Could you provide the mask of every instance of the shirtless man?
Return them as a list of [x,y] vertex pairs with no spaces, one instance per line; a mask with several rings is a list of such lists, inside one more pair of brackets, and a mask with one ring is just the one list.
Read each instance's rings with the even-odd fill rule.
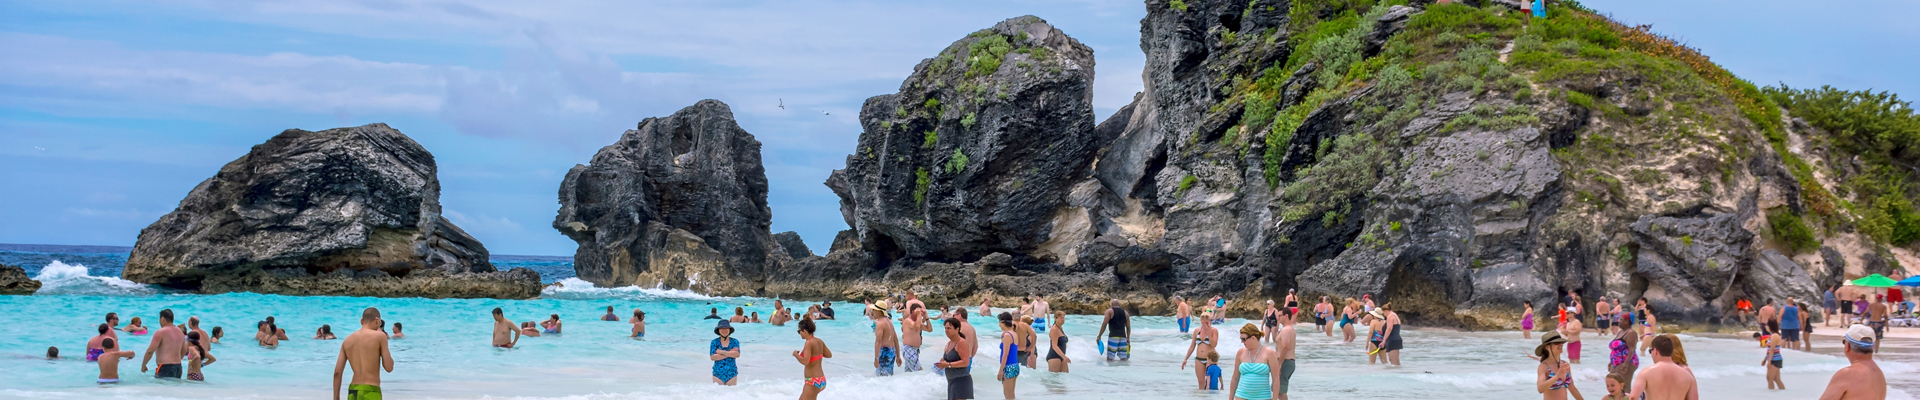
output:
[[1693,373],[1674,362],[1671,357],[1677,344],[1677,339],[1670,335],[1662,335],[1653,338],[1650,342],[1653,365],[1638,372],[1633,380],[1632,389],[1628,396],[1633,399],[1660,400],[1696,400],[1700,399],[1698,389]]
[[867,315],[874,324],[874,333],[875,337],[874,346],[876,376],[890,376],[894,374],[895,367],[902,364],[899,351],[901,344],[891,318],[888,314],[889,305],[886,300],[881,300],[867,308]]
[[1601,296],[1595,304],[1597,332],[1601,334],[1605,334],[1610,335],[1614,333],[1612,329],[1614,325],[1612,305],[1607,301],[1605,296]]
[[120,381],[117,370],[120,360],[133,358],[135,352],[129,351],[121,351],[117,345],[116,340],[112,338],[104,338],[101,343],[103,350],[97,357],[97,364],[100,370],[97,383],[104,384],[116,383]]
[[1175,308],[1174,318],[1178,326],[1180,333],[1189,333],[1191,326],[1192,308],[1184,298],[1179,296],[1174,296],[1173,299],[1176,305]]
[[1875,301],[1869,306],[1866,313],[1867,317],[1867,326],[1873,330],[1876,340],[1874,346],[1876,351],[1879,346],[1879,340],[1884,337],[1884,333],[1890,320],[1889,315],[1890,308],[1884,297],[1876,297]]
[[187,325],[190,332],[198,333],[201,338],[211,338],[208,332],[205,331],[200,328],[200,322],[197,316],[190,316]]
[[1843,337],[1843,353],[1851,364],[1835,372],[1820,399],[1825,400],[1843,400],[1866,399],[1882,400],[1886,398],[1888,385],[1883,372],[1873,359],[1873,353],[1879,341],[1872,329],[1862,325],[1851,325]]
[[932,332],[927,317],[923,303],[918,303],[912,296],[912,292],[908,291],[909,304],[905,310],[901,324],[901,356],[903,368],[907,372],[917,372],[922,370],[920,359],[920,352],[923,341],[922,332]]
[[1758,311],[1757,318],[1760,326],[1759,329],[1763,335],[1769,335],[1778,333],[1777,310],[1773,302],[1770,298],[1762,308]]
[[1585,326],[1579,318],[1569,318],[1568,322],[1561,330],[1561,334],[1567,338],[1568,342],[1565,347],[1565,351],[1571,364],[1580,364],[1581,354],[1581,337]]
[[512,321],[506,319],[501,308],[496,307],[491,313],[494,320],[491,346],[499,348],[512,348],[516,345],[520,335],[520,331]]
[[388,348],[388,336],[380,330],[382,323],[378,309],[369,307],[363,310],[360,329],[352,333],[342,342],[333,373],[333,399],[338,400],[340,396],[341,382],[345,368],[351,363],[354,375],[348,387],[348,400],[381,400],[381,370],[391,373],[394,367],[394,360]]
[[152,359],[157,351],[158,354],[156,378],[181,378],[183,374],[181,360],[184,356],[185,334],[179,327],[173,325],[174,315],[171,309],[163,309],[159,315],[159,328],[153,335],[152,339],[142,358],[141,370],[143,374],[148,371],[147,362]]
[[785,311],[785,307],[783,301],[777,298],[774,303],[774,310],[766,322],[774,326],[783,326],[788,319],[788,315]]
[[1296,340],[1297,336],[1295,308],[1287,308],[1282,310],[1281,326],[1273,340],[1278,359],[1282,360],[1281,369],[1278,373],[1277,378],[1278,384],[1272,388],[1277,400],[1285,400],[1289,399],[1288,390],[1291,378],[1296,369]]
[[1032,329],[1038,332],[1044,332],[1048,329],[1047,326],[1048,318],[1052,315],[1049,303],[1045,300],[1043,296],[1035,295],[1033,297],[1034,301],[1032,313],[1028,314],[1035,320],[1031,325]]
[[915,304],[919,305],[922,312],[922,316],[924,317],[924,311],[926,307],[925,303],[918,298],[914,290],[910,289],[906,290],[905,297],[906,295],[905,309],[911,310]]

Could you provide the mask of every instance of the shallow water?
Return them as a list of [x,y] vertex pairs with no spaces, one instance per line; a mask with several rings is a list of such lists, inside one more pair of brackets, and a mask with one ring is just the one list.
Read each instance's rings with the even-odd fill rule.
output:
[[[792,325],[741,324],[736,335],[743,343],[740,387],[719,387],[709,383],[709,363],[704,356],[714,323],[700,319],[712,307],[769,311],[770,299],[711,298],[683,291],[592,287],[576,279],[536,300],[453,300],[305,297],[247,294],[199,295],[166,293],[114,278],[89,275],[83,266],[53,262],[35,272],[49,282],[47,295],[0,297],[0,369],[0,398],[311,398],[328,396],[338,342],[308,340],[317,326],[330,323],[342,336],[356,325],[361,307],[380,307],[387,321],[404,323],[408,338],[392,341],[396,371],[385,375],[385,392],[401,398],[786,399],[798,397],[802,372],[788,354],[802,344]],[[1535,363],[1524,356],[1538,340],[1521,339],[1518,334],[1415,329],[1405,332],[1404,367],[1368,366],[1360,345],[1303,331],[1299,341],[1299,371],[1293,380],[1293,398],[1400,399],[1538,398],[1531,384]],[[1071,374],[1026,370],[1018,383],[1018,398],[1110,399],[1120,395],[1156,399],[1223,399],[1226,394],[1194,390],[1192,372],[1177,369],[1188,342],[1165,316],[1137,318],[1132,362],[1110,364],[1099,359],[1091,343],[1099,316],[1069,316]],[[161,308],[202,318],[203,327],[226,326],[229,341],[212,347],[220,362],[206,368],[207,382],[161,381],[138,373],[137,359],[122,363],[122,385],[95,386],[96,366],[79,360],[86,341],[107,311],[153,322]],[[1765,391],[1760,351],[1752,341],[1682,336],[1705,397],[1737,399],[1804,399],[1817,397],[1834,370],[1846,365],[1841,357],[1788,351],[1784,391]],[[824,363],[830,382],[822,399],[938,399],[944,397],[944,380],[927,372],[873,377],[870,327],[865,319],[821,322],[820,335],[836,353]],[[503,307],[511,319],[524,322],[560,313],[567,326],[565,335],[523,339],[518,350],[489,349],[490,308]],[[1576,367],[1576,384],[1590,399],[1603,395],[1604,344],[1588,335],[1585,364]],[[250,324],[272,315],[293,337],[272,350],[252,345]],[[637,307],[650,313],[646,340],[627,339],[628,324],[596,320],[610,304],[624,317]],[[975,368],[976,392],[981,398],[999,398],[999,386],[985,366]],[[990,365],[997,328],[977,319],[975,324],[986,340],[980,362]],[[1915,373],[1912,364],[1881,361],[1888,375]],[[123,349],[144,350],[148,338],[123,334]],[[931,334],[926,344],[928,365],[944,340]],[[65,360],[38,360],[48,346],[60,346]],[[844,317],[859,312],[856,303],[836,307]],[[1222,329],[1224,338],[1245,321],[1232,320]],[[1229,342],[1219,350],[1229,358],[1240,345]],[[1896,388],[1892,398],[1912,398]]]

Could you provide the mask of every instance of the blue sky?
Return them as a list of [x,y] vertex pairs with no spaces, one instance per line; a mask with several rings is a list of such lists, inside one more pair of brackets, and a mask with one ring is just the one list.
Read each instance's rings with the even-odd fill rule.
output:
[[[776,231],[796,230],[819,252],[844,225],[834,196],[820,183],[854,145],[859,128],[854,118],[865,97],[894,92],[915,63],[968,33],[1019,15],[1039,15],[1096,50],[1095,109],[1103,119],[1140,89],[1139,21],[1146,9],[1137,1],[1031,1],[905,2],[783,1],[461,2],[396,0],[140,1],[0,2],[0,243],[132,245],[140,229],[171,210],[192,187],[258,143],[288,127],[315,130],[385,121],[432,150],[439,162],[446,215],[499,254],[572,255],[574,244],[551,229],[560,177],[645,117],[664,116],[705,97],[729,102],[743,127],[763,141]],[[1901,18],[1920,14],[1915,2],[1880,0],[1838,5],[1783,1],[1660,1],[1590,0],[1587,6],[1687,41],[1747,80],[1764,83],[1920,92],[1911,70],[1920,63],[1920,25]]]

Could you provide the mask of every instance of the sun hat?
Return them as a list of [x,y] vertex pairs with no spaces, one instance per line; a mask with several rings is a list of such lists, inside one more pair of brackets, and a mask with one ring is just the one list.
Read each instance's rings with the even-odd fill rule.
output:
[[730,322],[726,320],[720,320],[714,329],[714,333],[718,336],[721,329],[725,329],[729,331],[729,333],[735,331]]
[[1377,308],[1373,310],[1368,312],[1368,315],[1376,319],[1385,319],[1385,315],[1382,309]]
[[1536,346],[1533,353],[1538,357],[1544,359],[1549,356],[1548,351],[1548,346],[1567,343],[1569,341],[1556,331],[1549,331],[1541,336],[1541,344]]

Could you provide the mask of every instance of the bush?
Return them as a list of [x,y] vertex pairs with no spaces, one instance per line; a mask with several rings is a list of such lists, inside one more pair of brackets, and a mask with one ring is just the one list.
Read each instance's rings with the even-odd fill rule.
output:
[[1785,244],[1790,254],[1797,254],[1811,251],[1819,247],[1820,243],[1814,236],[1811,230],[1802,220],[1799,216],[1788,212],[1769,212],[1768,217],[1769,224],[1774,239]]
[[930,178],[928,172],[925,168],[919,168],[916,172],[916,185],[912,195],[916,205],[924,207],[925,196],[930,185]]
[[1168,6],[1172,9],[1184,12],[1188,10],[1188,5],[1182,0],[1171,0]]
[[966,166],[969,161],[968,157],[958,148],[956,148],[950,157],[946,165],[946,168],[949,173],[957,173],[965,169]]
[[1006,55],[1012,48],[1005,36],[997,34],[987,34],[981,39],[969,44],[967,77],[991,75],[999,69]]
[[923,109],[929,112],[929,113],[933,113],[939,110],[940,102],[938,99],[932,98],[928,98],[923,104]]
[[923,138],[923,148],[931,148],[936,145],[938,140],[938,136],[936,132],[932,130],[924,131]]
[[1283,192],[1282,198],[1289,205],[1283,215],[1306,216],[1332,210],[1337,205],[1342,205],[1350,198],[1363,195],[1381,180],[1382,166],[1388,162],[1388,153],[1382,145],[1367,134],[1355,133],[1341,136],[1332,140],[1332,145],[1323,158],[1312,167],[1302,171],[1296,180],[1288,184]]
[[976,117],[975,113],[968,113],[961,121],[962,125],[969,129],[976,123]]
[[1197,177],[1192,175],[1185,175],[1178,184],[1175,196],[1181,196],[1197,182]]

